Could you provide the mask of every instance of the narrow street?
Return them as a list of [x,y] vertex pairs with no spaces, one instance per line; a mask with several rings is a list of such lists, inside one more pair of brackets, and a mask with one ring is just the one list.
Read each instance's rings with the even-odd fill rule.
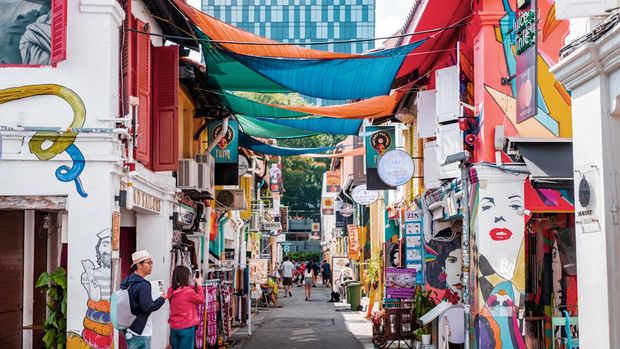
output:
[[349,330],[345,321],[351,326],[361,325],[367,327],[367,334],[371,332],[370,323],[361,319],[348,319],[352,313],[340,303],[328,303],[329,297],[329,289],[319,285],[312,291],[312,301],[306,303],[302,287],[293,287],[292,292],[294,297],[284,298],[282,293],[279,299],[284,308],[270,308],[269,311],[261,310],[265,316],[256,326],[250,339],[241,344],[242,349],[259,349],[272,347],[277,343],[278,347],[294,349],[307,348],[365,348],[360,342]]

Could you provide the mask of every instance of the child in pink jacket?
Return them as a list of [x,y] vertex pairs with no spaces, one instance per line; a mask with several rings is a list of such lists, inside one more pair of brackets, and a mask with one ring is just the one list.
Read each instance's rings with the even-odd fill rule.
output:
[[170,305],[170,315],[168,321],[171,329],[170,334],[170,342],[173,349],[194,349],[194,343],[195,327],[199,321],[197,310],[197,305],[205,302],[205,294],[202,287],[203,278],[201,276],[193,278],[190,284],[190,270],[184,266],[176,266],[173,272],[172,286],[168,291],[168,297]]

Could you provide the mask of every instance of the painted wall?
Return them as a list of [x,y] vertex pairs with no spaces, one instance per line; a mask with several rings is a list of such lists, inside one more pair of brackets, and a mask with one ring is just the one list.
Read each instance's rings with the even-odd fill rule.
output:
[[462,286],[461,281],[462,259],[461,237],[462,227],[462,220],[451,222],[432,222],[434,234],[434,238],[425,242],[425,288],[432,291],[431,295],[437,303],[446,300],[454,304],[460,304],[462,301]]
[[473,236],[474,262],[471,269],[474,286],[470,293],[472,297],[473,338],[474,348],[487,349],[503,348],[507,349],[514,348],[525,349],[525,344],[518,323],[518,310],[524,303],[525,282],[524,235],[525,231],[524,198],[523,182],[526,176],[521,174],[518,175],[487,167],[475,166],[479,181],[473,184],[473,205],[470,206],[473,225]]
[[538,40],[538,115],[521,123],[516,124],[516,78],[507,85],[501,85],[501,78],[516,74],[516,58],[512,26],[516,17],[515,10],[516,2],[507,0],[499,1],[480,1],[478,18],[473,21],[481,25],[473,40],[474,94],[475,105],[479,108],[475,130],[477,134],[474,154],[476,161],[494,161],[494,130],[497,125],[504,125],[506,136],[535,137],[551,138],[572,136],[570,97],[566,90],[549,71],[549,67],[558,61],[559,50],[564,44],[564,38],[568,32],[568,22],[555,20],[555,3],[551,0],[538,0],[539,13]]

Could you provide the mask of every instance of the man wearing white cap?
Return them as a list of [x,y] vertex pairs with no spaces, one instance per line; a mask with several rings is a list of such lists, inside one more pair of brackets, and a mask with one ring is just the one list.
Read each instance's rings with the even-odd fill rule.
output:
[[153,262],[148,250],[140,250],[132,253],[132,259],[133,263],[131,267],[134,272],[127,277],[121,284],[121,289],[129,289],[129,293],[131,312],[137,317],[125,333],[126,336],[128,349],[151,349],[150,345],[152,333],[152,325],[149,318],[151,313],[158,310],[164,304],[167,297],[166,293],[162,293],[160,297],[155,300],[152,299],[150,282],[143,279],[152,272]]

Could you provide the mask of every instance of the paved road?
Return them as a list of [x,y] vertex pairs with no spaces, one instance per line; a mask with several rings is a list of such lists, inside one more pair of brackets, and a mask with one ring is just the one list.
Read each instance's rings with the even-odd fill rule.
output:
[[333,348],[350,349],[363,348],[362,344],[348,331],[344,322],[343,313],[336,310],[333,303],[328,303],[330,290],[320,285],[313,289],[311,301],[306,302],[302,287],[293,287],[292,292],[294,296],[286,299],[281,291],[280,301],[284,308],[271,308],[259,325],[254,330],[252,337],[240,346],[244,349],[287,348],[293,349],[314,348],[326,349]]

